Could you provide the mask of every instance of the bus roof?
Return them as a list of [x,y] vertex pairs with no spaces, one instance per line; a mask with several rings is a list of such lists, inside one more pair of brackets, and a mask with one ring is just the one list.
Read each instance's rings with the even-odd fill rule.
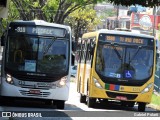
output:
[[70,27],[66,25],[58,24],[54,23],[50,23],[43,20],[38,20],[26,21],[20,20],[16,20],[12,22],[10,22],[10,24],[19,25],[28,25],[28,26],[32,25],[45,26],[54,27],[58,27],[68,29],[70,29]]
[[112,30],[104,29],[100,29],[100,30],[93,32],[83,34],[82,38],[93,37],[94,37],[101,33],[111,34],[120,35],[131,36],[140,37],[149,38],[153,39],[154,37],[150,35],[143,34],[133,33],[135,32],[123,31]]

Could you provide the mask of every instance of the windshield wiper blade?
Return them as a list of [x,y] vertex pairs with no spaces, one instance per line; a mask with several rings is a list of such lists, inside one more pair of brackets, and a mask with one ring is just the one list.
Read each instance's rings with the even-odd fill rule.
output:
[[134,55],[132,57],[129,61],[129,65],[131,62],[136,56],[142,47],[143,46],[138,46],[138,48]]
[[53,44],[57,38],[58,37],[53,36],[55,37],[52,37],[52,41],[51,42],[48,46],[44,48],[43,54],[45,55]]
[[116,54],[121,61],[122,59],[122,58],[120,54],[114,45],[115,44],[111,44]]

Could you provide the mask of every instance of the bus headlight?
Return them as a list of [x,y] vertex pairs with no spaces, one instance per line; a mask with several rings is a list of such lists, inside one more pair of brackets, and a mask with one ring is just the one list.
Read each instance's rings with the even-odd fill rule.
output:
[[141,92],[142,94],[148,92],[150,92],[148,91],[152,88],[153,84],[154,83],[149,83],[151,84],[148,84],[146,88]]
[[66,85],[67,77],[66,75],[64,78],[63,76],[60,80],[58,87],[62,87]]
[[13,79],[11,75],[7,74],[6,77],[6,79],[7,83],[12,84],[13,84]]
[[102,87],[96,78],[93,77],[93,79],[95,86],[101,89],[104,89]]

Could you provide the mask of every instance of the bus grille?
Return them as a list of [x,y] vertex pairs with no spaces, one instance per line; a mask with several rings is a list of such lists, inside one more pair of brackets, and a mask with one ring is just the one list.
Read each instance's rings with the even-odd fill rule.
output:
[[42,86],[44,85],[39,86],[29,85],[18,85],[22,88],[26,88],[39,89],[43,89],[48,90],[52,88],[51,86]]
[[120,93],[110,92],[106,91],[107,96],[111,98],[116,98],[117,96],[126,97],[128,101],[129,100],[133,100],[137,98],[136,97],[139,95],[135,94],[128,94]]
[[30,96],[43,97],[47,97],[52,93],[48,92],[41,92],[37,94],[38,93],[34,94],[29,92],[30,91],[24,90],[20,90],[20,93],[25,96]]

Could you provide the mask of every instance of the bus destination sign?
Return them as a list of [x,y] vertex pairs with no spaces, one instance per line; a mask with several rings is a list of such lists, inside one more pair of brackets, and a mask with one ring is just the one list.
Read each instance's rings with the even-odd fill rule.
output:
[[46,27],[38,26],[12,26],[9,31],[10,31],[10,33],[14,32],[15,33],[30,34],[35,35],[46,35],[53,36],[51,35],[61,37],[65,37],[66,31],[65,29],[52,27],[48,27],[44,26]]
[[104,41],[118,43],[132,44],[139,45],[147,45],[152,46],[154,44],[154,40],[152,39],[139,37],[131,36],[126,36],[122,35],[124,36],[120,35],[110,35],[102,34],[99,36],[99,40],[102,41]]
[[128,43],[135,44],[146,45],[147,43],[147,41],[145,39],[132,37],[126,36],[128,37],[120,36],[115,36],[107,35],[106,37],[106,41],[110,42],[109,41],[115,42]]

